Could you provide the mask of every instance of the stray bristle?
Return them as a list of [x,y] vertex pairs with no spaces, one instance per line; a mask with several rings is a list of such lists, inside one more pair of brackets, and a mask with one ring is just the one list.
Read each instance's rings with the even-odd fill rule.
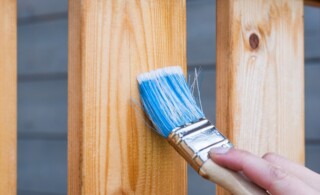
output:
[[172,130],[176,128],[190,123],[195,122],[204,117],[202,110],[198,107],[194,98],[189,89],[182,71],[179,66],[174,66],[160,69],[138,75],[137,79],[139,84],[140,96],[142,104],[147,115],[155,126],[158,133],[165,137],[168,137]]

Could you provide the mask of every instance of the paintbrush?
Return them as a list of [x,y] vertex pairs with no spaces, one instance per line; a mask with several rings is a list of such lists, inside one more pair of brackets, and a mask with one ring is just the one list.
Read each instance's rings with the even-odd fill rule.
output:
[[232,148],[233,146],[228,139],[219,132],[212,123],[206,119],[202,110],[198,107],[194,98],[186,82],[183,72],[179,66],[174,66],[160,69],[138,75],[137,78],[139,85],[140,97],[144,110],[154,126],[154,130],[159,134],[167,139],[167,140],[175,149],[202,177],[220,185],[229,191],[234,194],[253,194],[251,195],[267,194],[267,192],[248,180],[240,173],[235,172],[222,167],[213,162],[208,156],[209,150],[214,147],[221,147]]

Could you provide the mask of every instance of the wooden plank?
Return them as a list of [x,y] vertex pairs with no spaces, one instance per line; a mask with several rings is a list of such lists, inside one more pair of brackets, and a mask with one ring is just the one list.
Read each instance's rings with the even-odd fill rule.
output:
[[[320,140],[320,122],[319,118],[320,114],[320,100],[319,102],[320,94],[320,76],[319,78],[320,70],[320,62],[316,63],[307,63],[304,68],[305,70],[305,134],[306,142],[315,140]],[[202,69],[199,78],[199,85],[200,89],[202,106],[205,114],[207,118],[215,123],[216,114],[214,111],[216,108],[215,100],[216,102],[216,89],[211,86],[216,86],[216,72],[212,66],[211,69]],[[188,69],[188,75],[192,75],[194,70]]]
[[[294,1],[288,0],[259,1],[247,0],[240,1],[230,0],[217,0],[217,127],[223,131],[237,147],[248,150],[258,155],[271,151],[281,154],[292,160],[302,163],[304,162],[304,66],[303,31],[303,0]],[[218,188],[218,194],[227,194],[222,188]]]
[[[215,34],[216,30],[215,12],[211,10],[216,10],[216,0],[211,1],[205,0],[199,0],[197,1],[187,1],[187,32],[188,42],[187,46],[188,58],[188,65],[195,65],[193,66],[201,65],[202,67],[207,65],[211,65],[216,63],[216,57],[215,50],[216,38]],[[317,7],[304,6],[305,39],[305,58],[317,58],[320,54],[320,44],[314,44],[320,42],[320,9]]]
[[17,61],[16,46],[17,42],[16,35],[16,0],[1,0],[0,3],[0,95],[0,156],[0,194],[12,195],[16,194],[16,143],[17,145],[16,136],[16,125],[17,91],[17,77],[16,73],[17,69]]
[[69,106],[68,161],[68,190],[69,194],[164,194],[186,194],[186,165],[184,161],[163,138],[157,135],[145,126],[144,121],[139,110],[135,110],[131,105],[131,98],[138,99],[136,75],[144,71],[169,65],[180,64],[185,70],[186,66],[186,5],[184,0],[170,1],[157,0],[127,1],[111,1],[69,0],[69,97],[68,102]]
[[66,194],[67,190],[67,140],[59,140],[23,139],[19,139],[18,150],[19,157],[18,160],[18,189],[23,195],[29,192],[47,194]]
[[[20,25],[18,29],[18,37],[19,41],[18,46],[19,74],[48,74],[67,73],[67,17],[64,19],[54,20],[40,23],[24,25]],[[215,46],[216,41],[215,34],[215,13],[211,10],[215,10],[215,1],[201,0],[195,1],[187,2],[187,26],[188,64],[190,65],[206,67],[206,65],[212,65],[216,63]],[[313,44],[320,42],[320,9],[313,7],[305,6],[305,58],[317,58],[320,54],[320,44]],[[33,6],[41,6],[36,3],[31,3],[30,10],[39,10],[41,9]],[[48,10],[40,14],[52,13]],[[31,12],[29,13],[39,13],[35,11]],[[19,9],[19,12],[24,11]],[[44,76],[44,79],[49,78]],[[22,1],[27,2],[27,0]]]
[[320,0],[304,0],[304,4],[310,6],[320,7]]
[[[319,172],[320,168],[319,158],[319,146],[314,146],[313,143],[315,142],[320,143],[320,123],[319,119],[320,113],[320,100],[319,102],[320,94],[320,76],[319,78],[320,70],[320,63],[313,63],[311,64],[306,64],[304,68],[305,68],[305,121],[306,127],[305,132],[306,142],[305,140],[306,148],[306,166],[314,170]],[[216,89],[212,87],[216,85],[216,73],[213,67],[205,69],[204,70],[203,66],[199,78],[199,83],[201,94],[201,98],[202,106],[204,110],[206,117],[211,121],[215,122],[216,115],[214,111],[216,108],[215,102],[216,100]],[[209,182],[205,182],[190,168],[188,171],[188,194],[196,194],[197,192],[206,195],[213,194],[214,189]],[[188,69],[188,75],[192,75],[194,70],[192,69]]]

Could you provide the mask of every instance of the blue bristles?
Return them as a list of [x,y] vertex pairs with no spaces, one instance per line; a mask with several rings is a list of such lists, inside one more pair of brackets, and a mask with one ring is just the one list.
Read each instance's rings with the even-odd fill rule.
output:
[[142,104],[146,113],[156,128],[159,134],[167,138],[173,129],[190,123],[195,122],[204,117],[202,110],[198,107],[194,98],[189,89],[182,71],[179,66],[164,68],[138,75],[137,79],[139,84],[140,96]]

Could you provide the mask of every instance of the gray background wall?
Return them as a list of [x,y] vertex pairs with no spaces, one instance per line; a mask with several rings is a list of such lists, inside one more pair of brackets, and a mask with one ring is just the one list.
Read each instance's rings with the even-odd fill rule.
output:
[[[18,7],[18,107],[18,191],[20,195],[51,195],[66,194],[67,184],[67,23],[67,0],[18,0]],[[206,115],[210,120],[215,121],[215,9],[215,0],[187,0],[188,67],[190,73],[201,64],[202,70],[200,81],[202,101]],[[320,75],[320,36],[320,8],[305,7],[305,70],[306,118],[306,166],[320,173]],[[189,167],[189,194],[214,194],[214,186],[200,177]]]

